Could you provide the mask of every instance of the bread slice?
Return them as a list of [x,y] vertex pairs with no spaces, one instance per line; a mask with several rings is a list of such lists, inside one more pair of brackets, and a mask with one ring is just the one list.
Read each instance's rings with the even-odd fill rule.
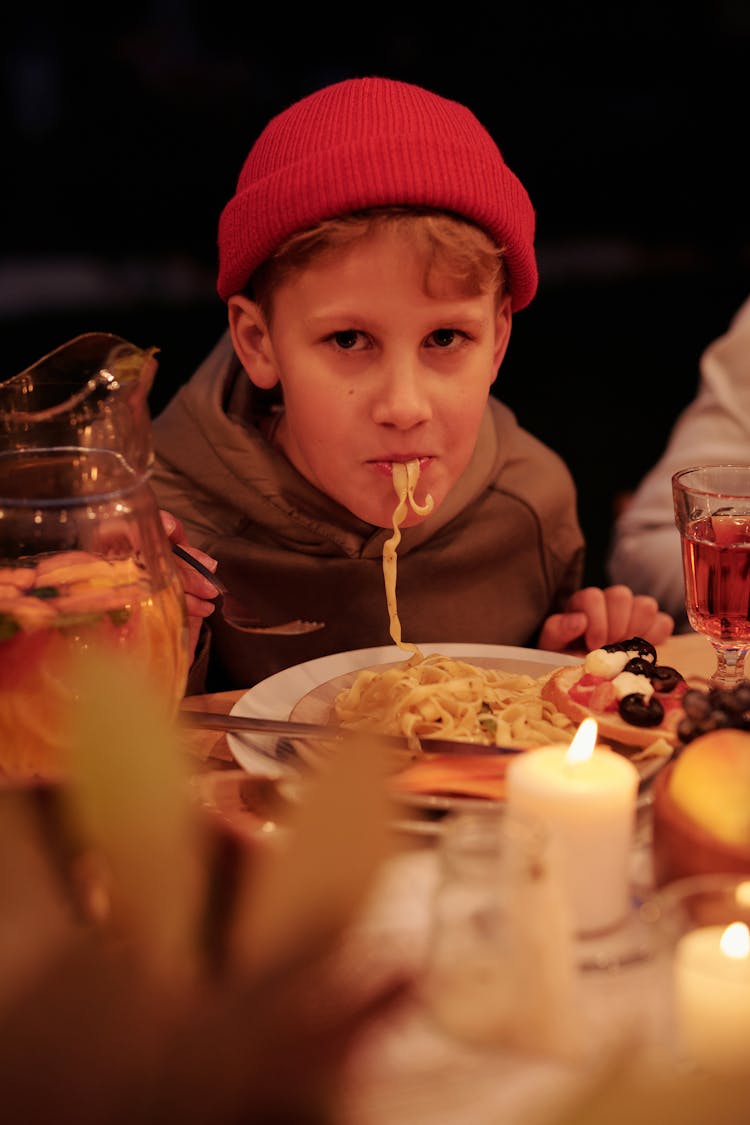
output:
[[571,698],[569,692],[586,672],[581,665],[563,666],[551,674],[541,689],[541,695],[578,725],[587,717],[593,717],[597,723],[600,741],[618,743],[626,747],[645,748],[661,738],[675,748],[679,743],[677,729],[685,713],[681,705],[676,702],[679,697],[671,693],[663,693],[659,698],[667,705],[662,723],[657,726],[636,726],[624,720],[617,711],[596,711]]

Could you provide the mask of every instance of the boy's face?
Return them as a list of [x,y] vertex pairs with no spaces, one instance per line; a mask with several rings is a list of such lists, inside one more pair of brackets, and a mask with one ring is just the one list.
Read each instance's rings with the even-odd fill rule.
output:
[[[272,324],[268,328],[257,305],[240,296],[230,299],[230,324],[237,353],[254,383],[265,388],[282,383],[285,409],[276,440],[294,466],[309,481],[367,523],[390,528],[396,499],[391,480],[393,462],[419,458],[421,473],[415,499],[421,503],[430,492],[437,508],[456,482],[471,457],[489,391],[506,350],[511,324],[509,296],[497,310],[494,294],[460,297],[446,287],[445,295],[428,297],[424,291],[424,265],[402,233],[386,226],[334,256],[326,255],[284,282],[274,293]],[[404,527],[423,519],[410,510]]]

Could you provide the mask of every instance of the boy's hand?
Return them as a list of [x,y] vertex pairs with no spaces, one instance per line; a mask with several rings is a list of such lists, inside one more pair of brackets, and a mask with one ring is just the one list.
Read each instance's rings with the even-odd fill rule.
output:
[[[217,592],[208,580],[179,558],[174,557],[183,585],[188,616],[190,657],[192,663],[199,637],[202,623],[214,610],[214,602]],[[181,546],[213,572],[217,565],[216,560],[199,549],[190,545],[186,537],[181,522],[168,511],[160,510],[162,524],[170,541]]]
[[674,629],[674,619],[659,609],[656,599],[647,595],[635,595],[628,586],[615,585],[607,588],[587,587],[576,592],[567,602],[564,613],[551,615],[544,624],[539,637],[538,648],[551,651],[589,651],[607,644],[639,636],[657,646],[669,637]]

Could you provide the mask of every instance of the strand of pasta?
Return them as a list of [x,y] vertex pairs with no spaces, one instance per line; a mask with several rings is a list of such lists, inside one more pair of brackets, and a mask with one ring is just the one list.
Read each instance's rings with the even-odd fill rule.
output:
[[406,517],[409,505],[418,515],[426,515],[434,508],[434,502],[432,496],[428,494],[423,505],[418,505],[415,500],[414,491],[419,478],[420,470],[419,461],[415,459],[405,463],[394,462],[392,468],[392,481],[398,500],[392,519],[393,534],[383,545],[382,562],[391,637],[396,645],[420,658],[423,655],[416,644],[404,642],[402,638],[401,625],[397,609],[396,583],[397,575],[397,548],[401,541],[401,533],[400,526]]

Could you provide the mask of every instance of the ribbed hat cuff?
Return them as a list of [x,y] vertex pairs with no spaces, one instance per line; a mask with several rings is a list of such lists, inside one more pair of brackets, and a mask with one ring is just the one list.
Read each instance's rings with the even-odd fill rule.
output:
[[317,152],[314,161],[304,160],[286,166],[238,191],[222,211],[219,226],[219,246],[223,247],[217,289],[223,300],[245,288],[254,270],[292,234],[315,225],[319,221],[366,208],[400,204],[432,207],[465,216],[487,231],[494,241],[504,247],[514,312],[528,305],[536,292],[537,277],[533,251],[534,214],[527,193],[513,172],[500,160],[494,147],[486,156],[474,144],[446,143],[417,136],[370,138]]

